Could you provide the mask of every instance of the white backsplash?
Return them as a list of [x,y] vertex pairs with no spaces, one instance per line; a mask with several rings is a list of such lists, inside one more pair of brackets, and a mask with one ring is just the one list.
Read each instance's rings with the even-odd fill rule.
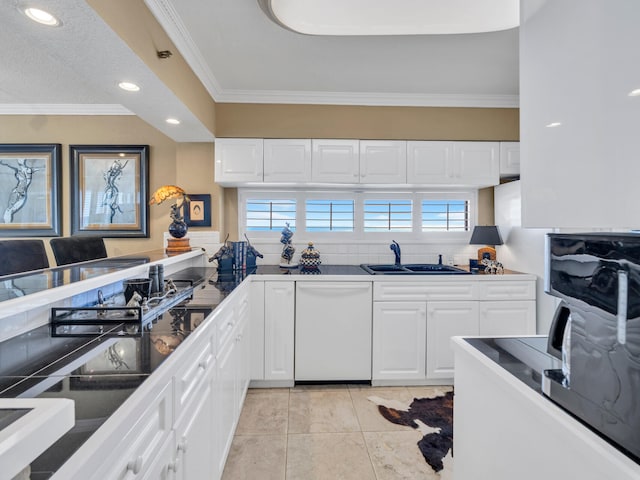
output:
[[[389,247],[390,242],[342,244],[314,242],[314,247],[320,252],[322,264],[329,265],[387,264],[394,263],[394,254]],[[402,259],[402,264],[417,263],[438,263],[438,255],[442,254],[442,262],[446,264],[452,261],[457,265],[465,266],[469,264],[469,259],[477,257],[477,246],[456,244],[446,245],[410,243],[401,243]],[[265,257],[257,260],[258,265],[279,265],[282,246],[279,242],[252,240],[252,245]],[[294,243],[295,251],[294,262],[299,262],[301,252],[307,247],[306,243]]]

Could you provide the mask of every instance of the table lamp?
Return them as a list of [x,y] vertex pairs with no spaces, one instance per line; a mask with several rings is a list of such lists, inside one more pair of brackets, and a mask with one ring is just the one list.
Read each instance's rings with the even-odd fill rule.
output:
[[496,251],[494,247],[496,245],[502,245],[503,243],[500,233],[497,226],[493,225],[491,226],[475,226],[469,243],[473,245],[486,245],[478,249],[478,261],[479,263],[485,258],[496,261]]
[[191,250],[189,239],[185,237],[189,228],[183,218],[182,212],[184,205],[189,202],[188,194],[181,188],[174,185],[163,185],[154,192],[148,205],[156,204],[161,205],[165,200],[176,199],[181,199],[179,206],[177,202],[171,205],[171,210],[170,217],[172,221],[167,230],[172,237],[167,239],[168,244],[166,250],[167,254],[174,254],[186,252]]

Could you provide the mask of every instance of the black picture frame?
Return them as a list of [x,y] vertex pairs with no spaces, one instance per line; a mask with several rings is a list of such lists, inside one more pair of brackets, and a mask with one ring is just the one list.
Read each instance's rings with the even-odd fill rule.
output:
[[149,237],[149,145],[70,145],[71,179],[71,235],[96,235],[108,238],[125,237]]
[[185,204],[184,218],[187,225],[190,226],[202,226],[211,227],[211,194],[188,194],[189,202]]
[[60,236],[62,227],[61,214],[62,207],[61,194],[61,144],[0,144],[0,237],[51,237]]

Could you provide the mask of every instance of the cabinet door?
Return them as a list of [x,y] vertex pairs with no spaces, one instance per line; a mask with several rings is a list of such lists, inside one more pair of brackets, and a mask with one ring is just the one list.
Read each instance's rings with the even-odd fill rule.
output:
[[480,313],[479,334],[495,336],[504,335],[532,335],[536,333],[536,315],[535,300],[528,301],[492,301],[480,302]]
[[235,398],[238,406],[237,411],[238,416],[242,409],[250,378],[250,356],[251,352],[250,347],[250,332],[248,320],[244,320],[239,324],[236,339],[236,347],[238,358],[237,365],[236,388]]
[[454,166],[453,173],[456,184],[479,186],[489,186],[499,184],[499,148],[497,142],[454,142]]
[[250,323],[251,333],[250,337],[251,347],[251,357],[250,378],[253,380],[264,380],[265,338],[264,322],[265,320],[265,282],[253,281],[249,284],[250,290]]
[[454,378],[454,354],[449,340],[454,336],[477,336],[479,332],[479,311],[478,302],[472,301],[462,301],[458,302],[427,302],[427,355],[426,370],[427,378]]
[[214,411],[212,407],[212,390],[213,382],[211,378],[197,393],[197,397],[189,409],[189,415],[176,428],[175,466],[176,480],[207,479],[216,478],[215,472],[218,467],[215,455],[216,451],[214,444],[214,428],[216,428],[213,418]]
[[265,355],[264,359],[265,373],[265,380],[294,380],[294,323],[295,319],[294,288],[294,282],[265,282],[265,322],[264,347]]
[[407,159],[406,158],[406,141],[388,141],[362,140],[360,143],[360,183],[383,184],[405,184],[407,179],[406,170]]
[[237,408],[236,395],[236,379],[238,368],[238,359],[236,345],[236,341],[233,339],[225,345],[217,359],[217,363],[218,367],[217,372],[216,386],[217,408],[215,412],[216,436],[216,443],[218,450],[216,456],[218,460],[218,471],[222,472],[232,441],[236,423]]
[[228,139],[216,139],[215,144],[215,182],[222,185],[231,185],[241,182],[263,182],[263,139],[226,138]]
[[373,380],[382,379],[425,379],[426,317],[426,302],[374,302],[373,309],[373,355],[372,374]]
[[519,176],[520,172],[520,146],[519,142],[500,142],[500,176]]
[[311,139],[264,139],[264,183],[285,182],[311,182]]
[[412,184],[451,184],[453,181],[453,169],[452,165],[453,153],[453,142],[431,141],[407,141],[407,183]]
[[312,142],[312,181],[324,183],[358,183],[359,179],[359,140],[314,140]]
[[149,469],[142,475],[136,475],[131,478],[138,478],[142,480],[178,480],[179,476],[180,461],[174,456],[174,437],[172,432],[165,441]]

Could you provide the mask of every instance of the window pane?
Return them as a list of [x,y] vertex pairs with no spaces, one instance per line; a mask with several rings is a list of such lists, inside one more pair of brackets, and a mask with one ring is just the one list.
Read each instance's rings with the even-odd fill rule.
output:
[[295,230],[296,214],[296,204],[295,200],[289,199],[278,200],[258,199],[248,199],[246,202],[246,227],[247,231],[265,231],[280,230],[285,227],[285,223],[289,223],[291,230]]
[[421,213],[422,221],[422,232],[445,231],[469,231],[469,208],[468,201],[464,200],[423,200]]
[[412,232],[412,200],[365,200],[364,205],[364,231],[369,232]]
[[354,224],[354,200],[306,200],[306,231],[315,232],[326,232],[330,231],[339,232],[352,232]]

